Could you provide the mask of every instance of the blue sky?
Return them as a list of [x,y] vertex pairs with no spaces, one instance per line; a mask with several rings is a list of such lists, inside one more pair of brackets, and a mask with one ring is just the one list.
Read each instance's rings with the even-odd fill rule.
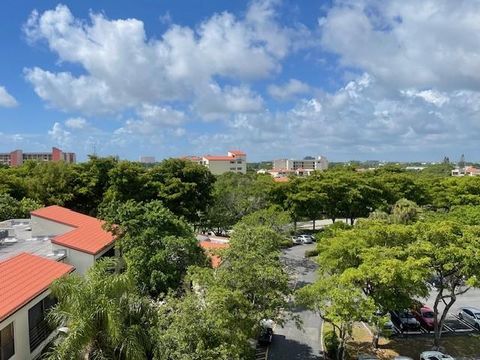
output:
[[464,152],[468,161],[480,160],[477,140],[480,134],[480,3],[475,1],[449,0],[394,0],[386,2],[371,0],[306,1],[278,0],[230,1],[142,0],[138,1],[14,2],[0,4],[0,40],[3,50],[0,59],[0,152],[21,148],[26,151],[47,150],[53,146],[76,152],[81,161],[95,148],[100,155],[115,155],[134,160],[141,155],[153,155],[159,158],[194,154],[222,154],[233,147],[247,151],[250,161],[323,154],[333,161],[356,159],[406,160],[440,160],[446,155],[455,160]]

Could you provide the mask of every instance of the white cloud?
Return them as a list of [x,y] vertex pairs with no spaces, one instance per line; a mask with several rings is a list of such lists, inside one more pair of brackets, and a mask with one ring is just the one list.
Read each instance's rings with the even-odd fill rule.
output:
[[70,118],[65,121],[65,126],[72,129],[85,129],[88,125],[88,123],[86,119],[79,117],[75,118]]
[[287,83],[280,85],[269,85],[268,90],[269,94],[274,98],[278,100],[283,100],[281,101],[288,100],[294,98],[299,95],[308,93],[310,90],[310,86],[307,84],[300,81],[296,79],[290,79]]
[[453,1],[445,0],[398,0],[381,2],[374,0],[337,0],[326,16],[319,21],[322,35],[322,43],[325,48],[339,55],[341,65],[353,66],[369,73],[390,88],[435,88],[439,90],[450,90],[461,89],[480,90],[480,69],[479,65],[480,53],[480,2],[464,0]]
[[56,122],[55,122],[51,130],[48,131],[48,134],[57,145],[62,146],[70,146],[71,140],[71,133],[63,128],[63,127],[60,123]]
[[[218,76],[228,78],[234,81],[247,81],[266,77],[280,70],[280,62],[294,47],[293,40],[300,43],[299,36],[304,36],[305,29],[284,28],[277,24],[273,3],[267,1],[257,2],[253,1],[244,18],[238,18],[227,12],[216,14],[204,21],[195,29],[172,24],[161,38],[147,38],[143,22],[137,19],[111,20],[100,14],[91,13],[89,22],[75,18],[68,8],[62,5],[42,13],[33,12],[24,27],[24,31],[30,41],[45,40],[51,51],[57,54],[61,62],[68,62],[81,65],[85,71],[84,75],[76,76],[68,72],[53,72],[36,67],[25,69],[26,79],[32,84],[36,93],[51,105],[60,109],[80,111],[86,114],[117,112],[147,103],[152,104],[173,101],[193,101],[213,86],[220,87],[214,80]],[[221,90],[227,93],[232,90]]]
[[14,107],[18,105],[17,101],[16,100],[13,96],[9,94],[5,88],[6,87],[0,86],[0,107]]

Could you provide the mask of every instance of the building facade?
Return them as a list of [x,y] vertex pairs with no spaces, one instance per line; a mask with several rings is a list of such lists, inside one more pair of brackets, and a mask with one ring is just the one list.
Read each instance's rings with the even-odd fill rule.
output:
[[56,302],[50,295],[50,286],[56,279],[74,272],[82,275],[101,257],[114,256],[114,236],[103,228],[104,221],[57,206],[50,206],[33,211],[30,219],[14,219],[0,223],[0,360],[29,360],[37,358],[45,346],[59,330],[50,327],[46,319],[46,313]]
[[247,168],[247,156],[245,152],[238,150],[229,150],[226,156],[210,155],[206,155],[201,157],[195,156],[189,156],[184,158],[196,163],[202,165],[206,167],[215,175],[219,175],[228,172],[232,172],[246,174]]
[[315,157],[306,157],[302,160],[288,159],[279,159],[273,161],[273,169],[278,169],[294,171],[299,170],[326,170],[328,167],[328,159],[324,156],[319,156]]
[[76,163],[76,154],[72,152],[64,152],[60,149],[53,147],[51,152],[45,152],[25,153],[19,149],[13,151],[9,153],[0,153],[0,164],[10,166],[18,166],[22,165],[24,161],[30,160],[37,161],[63,161],[69,163]]

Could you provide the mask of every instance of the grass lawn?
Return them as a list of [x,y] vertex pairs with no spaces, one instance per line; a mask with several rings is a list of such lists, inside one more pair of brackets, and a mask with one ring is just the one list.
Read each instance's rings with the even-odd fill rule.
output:
[[[394,337],[390,339],[381,338],[378,350],[376,354],[382,359],[390,359],[398,355],[408,356],[414,359],[418,359],[421,352],[431,350],[433,346],[433,333],[432,335],[404,337]],[[444,348],[444,352],[456,357],[480,357],[480,337],[478,333],[473,334],[453,335],[443,335],[440,345]],[[365,326],[359,324],[355,326],[353,333],[353,338],[349,343],[349,353],[353,359],[355,355],[362,352],[369,353],[374,353],[373,349],[371,345],[372,337],[370,333]]]
[[[433,334],[429,336],[401,337],[394,337],[390,339],[385,338],[381,338],[379,344],[379,349],[375,352],[371,345],[372,339],[372,335],[363,324],[359,323],[354,326],[353,333],[353,338],[348,343],[348,359],[355,359],[358,354],[362,353],[375,354],[381,359],[391,359],[395,356],[399,355],[408,356],[416,360],[419,359],[420,352],[431,350],[433,346]],[[477,332],[473,334],[455,335],[444,335],[441,341],[441,345],[444,349],[444,352],[456,357],[476,358],[480,357],[480,336]],[[324,333],[332,327],[325,324]]]

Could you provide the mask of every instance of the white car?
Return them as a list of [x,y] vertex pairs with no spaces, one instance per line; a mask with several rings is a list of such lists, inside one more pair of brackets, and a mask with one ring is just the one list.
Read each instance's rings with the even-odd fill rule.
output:
[[460,319],[462,319],[466,322],[467,322],[473,326],[479,331],[480,331],[480,309],[473,307],[462,307],[458,315]]
[[309,244],[313,243],[313,239],[311,235],[307,235],[304,234],[300,235],[298,237],[302,242],[304,244]]
[[298,245],[303,244],[302,238],[301,240],[300,238],[296,236],[292,236],[291,238],[292,242],[294,245]]
[[438,351],[424,351],[426,352],[422,352],[420,356],[420,360],[455,360],[454,358],[449,355],[444,354]]

